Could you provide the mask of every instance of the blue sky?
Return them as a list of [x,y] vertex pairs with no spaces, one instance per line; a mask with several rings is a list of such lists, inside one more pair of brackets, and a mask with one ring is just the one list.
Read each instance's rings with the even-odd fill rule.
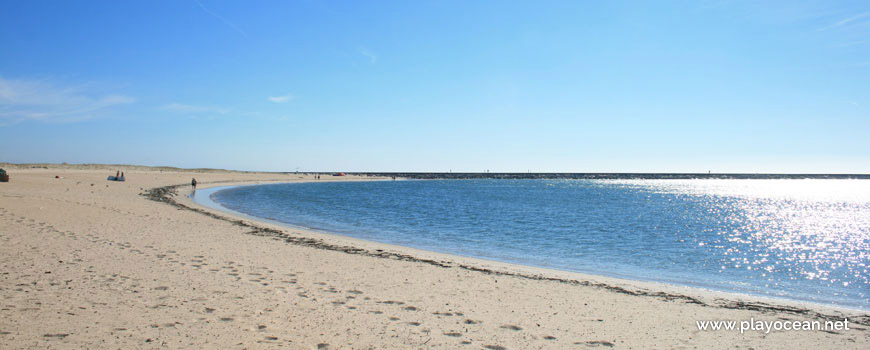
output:
[[870,6],[869,2],[613,1],[372,1],[0,1],[0,162],[124,163],[278,171],[449,171],[632,172],[753,172],[870,173]]

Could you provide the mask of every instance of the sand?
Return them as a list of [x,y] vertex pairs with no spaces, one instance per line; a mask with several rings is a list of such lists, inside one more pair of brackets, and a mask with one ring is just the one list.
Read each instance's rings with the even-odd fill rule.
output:
[[[127,182],[105,181],[119,166],[49,165],[42,167],[4,165],[12,181],[0,184],[0,348],[275,348],[304,349],[571,349],[594,348],[635,349],[662,348],[845,348],[854,349],[870,347],[870,319],[866,312],[763,299],[683,287],[629,281],[524,267],[421,251],[257,222],[199,206],[188,199],[190,177],[196,177],[201,187],[239,183],[311,181],[312,176],[124,166]],[[850,330],[828,331],[700,331],[696,324],[700,320],[827,321],[849,317]],[[373,180],[369,178],[324,176],[322,181]]]

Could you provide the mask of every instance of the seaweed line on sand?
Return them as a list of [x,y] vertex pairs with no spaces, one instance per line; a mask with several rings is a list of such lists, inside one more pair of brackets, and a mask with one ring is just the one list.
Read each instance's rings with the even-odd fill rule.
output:
[[[534,280],[556,282],[566,284],[599,288],[618,293],[635,296],[652,297],[667,301],[676,301],[708,307],[756,311],[766,313],[784,313],[835,321],[843,319],[844,315],[831,315],[804,308],[758,302],[736,301],[717,299],[712,304],[691,296],[658,291],[632,290],[599,282],[551,277],[539,275],[496,270],[417,257],[410,255],[380,250],[373,251],[356,247],[331,244],[318,239],[296,236],[280,230],[261,226],[242,220],[226,217],[207,210],[186,205],[175,200],[179,188],[189,186],[189,184],[177,184],[149,189],[140,194],[148,199],[195,212],[242,227],[252,229],[246,234],[273,238],[291,244],[358,255],[428,264],[444,268],[458,268],[490,275],[507,276]],[[849,321],[870,327],[870,313],[861,315],[849,315]],[[235,181],[216,181],[208,183],[223,183]]]

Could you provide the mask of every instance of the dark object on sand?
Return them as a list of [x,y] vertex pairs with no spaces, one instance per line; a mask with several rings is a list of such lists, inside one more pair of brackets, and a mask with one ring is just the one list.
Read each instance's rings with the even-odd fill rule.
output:
[[4,169],[0,169],[0,182],[9,182],[9,176]]
[[333,174],[333,176],[346,176],[346,174],[342,172],[337,173]]
[[125,176],[123,172],[118,171],[116,174],[116,176],[110,176],[106,179],[110,181],[115,181],[124,182],[125,180]]
[[194,190],[195,188],[196,190],[197,182],[195,178],[192,178],[191,184]]

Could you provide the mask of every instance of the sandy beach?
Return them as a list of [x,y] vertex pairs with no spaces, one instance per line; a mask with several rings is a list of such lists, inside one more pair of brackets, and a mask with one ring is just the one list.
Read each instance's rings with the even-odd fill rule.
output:
[[[410,249],[260,222],[200,206],[189,199],[191,177],[203,187],[254,183],[314,181],[311,175],[97,165],[0,165],[11,175],[11,182],[0,185],[0,349],[39,348],[240,348],[341,349],[575,349],[590,348],[641,349],[658,348],[857,349],[870,347],[870,315],[865,312],[713,292],[684,287],[637,282],[511,265]],[[832,322],[848,319],[849,330],[699,330],[697,321]],[[323,176],[322,181],[369,181],[377,178]],[[126,182],[106,181],[117,169],[125,172]]]

